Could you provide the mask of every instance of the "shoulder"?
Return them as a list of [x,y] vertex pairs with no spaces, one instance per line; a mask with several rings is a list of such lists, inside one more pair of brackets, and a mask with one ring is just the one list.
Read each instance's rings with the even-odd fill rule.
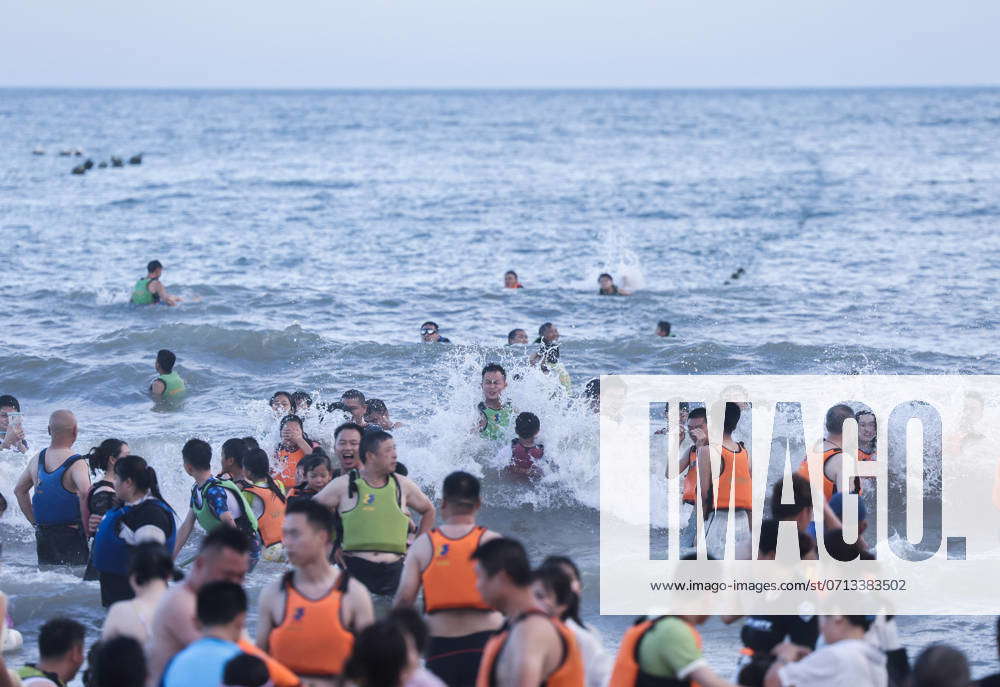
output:
[[480,539],[480,543],[485,543],[492,540],[497,539],[503,538],[503,535],[493,530],[487,529],[482,535]]

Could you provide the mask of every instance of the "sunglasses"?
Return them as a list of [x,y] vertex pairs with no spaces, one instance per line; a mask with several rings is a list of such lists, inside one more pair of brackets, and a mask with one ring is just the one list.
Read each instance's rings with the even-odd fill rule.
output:
[[437,332],[437,329],[425,328],[421,330],[421,334],[424,335],[433,334]]

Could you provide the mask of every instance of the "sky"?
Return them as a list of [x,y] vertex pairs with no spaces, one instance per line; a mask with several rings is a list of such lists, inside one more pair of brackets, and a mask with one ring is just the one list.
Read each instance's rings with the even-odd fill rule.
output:
[[1000,0],[597,0],[172,0],[154,3],[147,0],[0,0],[0,87],[299,88],[706,88],[1000,85]]

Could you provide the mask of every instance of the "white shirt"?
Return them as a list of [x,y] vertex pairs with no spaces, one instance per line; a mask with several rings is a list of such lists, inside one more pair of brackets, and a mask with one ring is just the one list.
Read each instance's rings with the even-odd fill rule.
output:
[[782,687],[888,687],[888,677],[885,654],[867,641],[852,639],[845,639],[826,646],[807,656],[800,661],[786,665],[779,669],[779,676]]
[[613,660],[611,655],[607,653],[596,631],[581,626],[571,619],[567,619],[565,625],[573,631],[583,660],[585,673],[586,687],[604,687],[611,672]]

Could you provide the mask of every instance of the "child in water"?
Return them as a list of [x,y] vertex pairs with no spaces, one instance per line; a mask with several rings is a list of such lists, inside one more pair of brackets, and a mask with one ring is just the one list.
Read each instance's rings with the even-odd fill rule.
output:
[[541,476],[541,470],[538,464],[544,457],[544,445],[536,441],[540,430],[540,422],[538,417],[530,412],[521,412],[515,420],[515,430],[517,437],[512,440],[509,451],[505,449],[502,453],[510,461],[504,469],[505,474],[521,478],[536,479]]
[[332,466],[329,458],[321,449],[317,449],[309,456],[302,460],[299,467],[302,473],[302,479],[290,494],[290,498],[314,496],[328,484],[333,478]]

